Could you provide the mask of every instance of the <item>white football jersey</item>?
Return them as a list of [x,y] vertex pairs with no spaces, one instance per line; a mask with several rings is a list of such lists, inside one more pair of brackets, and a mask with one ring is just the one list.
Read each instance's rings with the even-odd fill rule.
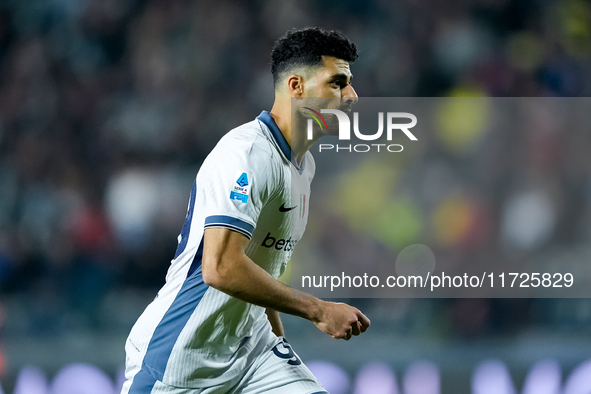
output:
[[129,393],[134,393],[134,386],[145,388],[157,380],[175,387],[201,388],[219,384],[234,378],[249,366],[258,354],[276,345],[280,341],[273,333],[263,308],[237,299],[206,285],[203,281],[201,271],[204,229],[215,227],[227,228],[241,233],[251,239],[245,252],[252,260],[276,279],[282,274],[298,240],[302,237],[307,222],[310,185],[315,169],[312,155],[307,151],[300,168],[292,160],[290,147],[269,113],[264,111],[256,119],[227,133],[208,156],[201,167],[191,191],[187,215],[178,240],[178,248],[167,274],[165,284],[134,325],[126,343],[127,363],[141,368],[141,373],[136,374]]

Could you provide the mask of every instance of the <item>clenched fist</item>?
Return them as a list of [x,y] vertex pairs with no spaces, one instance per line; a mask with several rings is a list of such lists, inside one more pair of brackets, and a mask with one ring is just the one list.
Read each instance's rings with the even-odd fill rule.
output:
[[349,340],[353,334],[356,336],[366,331],[371,323],[367,317],[356,308],[343,303],[323,302],[319,319],[314,322],[319,329],[336,339],[342,339]]

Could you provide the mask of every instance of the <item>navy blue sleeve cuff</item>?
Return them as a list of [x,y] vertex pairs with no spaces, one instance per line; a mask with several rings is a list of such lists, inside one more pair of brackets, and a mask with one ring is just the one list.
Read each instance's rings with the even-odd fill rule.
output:
[[254,227],[248,223],[242,220],[233,217],[222,215],[215,215],[214,216],[210,216],[205,219],[204,228],[227,228],[234,231],[241,233],[245,235],[250,239],[254,231]]

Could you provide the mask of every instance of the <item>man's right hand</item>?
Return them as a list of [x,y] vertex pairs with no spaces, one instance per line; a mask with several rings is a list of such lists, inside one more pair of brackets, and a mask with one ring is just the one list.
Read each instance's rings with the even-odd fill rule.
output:
[[336,339],[342,339],[349,340],[353,334],[356,336],[366,331],[372,322],[361,312],[356,308],[343,303],[323,302],[319,320],[314,323],[319,329]]

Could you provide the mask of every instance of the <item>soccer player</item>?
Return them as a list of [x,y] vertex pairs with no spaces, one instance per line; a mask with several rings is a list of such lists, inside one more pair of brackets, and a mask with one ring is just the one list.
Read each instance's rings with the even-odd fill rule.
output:
[[308,150],[314,142],[296,138],[291,129],[291,97],[332,97],[350,104],[356,100],[357,95],[350,83],[352,75],[348,64],[357,58],[356,46],[339,32],[312,28],[290,31],[276,42],[272,52],[272,71],[275,87],[275,100],[271,112],[263,111],[256,119],[233,130],[224,136],[202,164],[191,191],[187,215],[178,240],[178,247],[166,277],[166,283],[135,324],[126,343],[126,381],[121,394],[176,393],[259,393],[306,394],[326,392],[284,338],[279,312],[300,316],[311,321],[321,330],[334,338],[346,340],[365,331],[371,323],[358,309],[343,303],[326,302],[290,288],[277,280],[288,262],[298,240],[302,237],[308,216],[308,203],[315,164]]

